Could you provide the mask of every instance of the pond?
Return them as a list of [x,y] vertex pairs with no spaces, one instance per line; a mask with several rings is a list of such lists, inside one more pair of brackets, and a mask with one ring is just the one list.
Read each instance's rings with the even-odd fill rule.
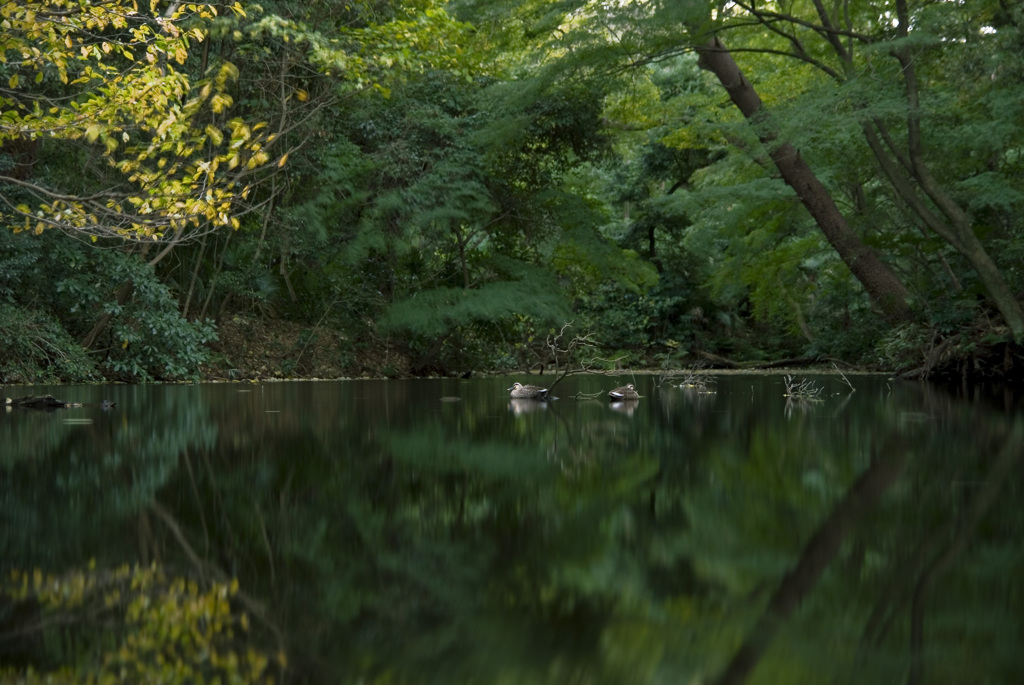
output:
[[[681,387],[654,377],[571,376],[557,386],[553,402],[510,401],[507,389],[517,378],[442,380],[7,388],[6,395],[50,394],[85,406],[46,412],[23,409],[0,411],[0,560],[5,595],[0,601],[0,663],[11,668],[147,674],[195,659],[208,678],[232,668],[284,682],[380,683],[1007,683],[1024,679],[1024,478],[1024,422],[1012,395],[964,399],[932,387],[861,375],[806,377],[819,393],[813,401],[787,398],[783,376],[720,375],[705,388]],[[634,382],[642,399],[613,407],[599,391]]]

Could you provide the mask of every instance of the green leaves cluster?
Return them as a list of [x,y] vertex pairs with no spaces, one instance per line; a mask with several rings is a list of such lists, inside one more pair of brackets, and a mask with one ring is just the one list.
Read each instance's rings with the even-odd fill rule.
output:
[[[210,355],[209,345],[218,335],[208,320],[187,321],[180,314],[170,287],[159,281],[153,269],[131,255],[112,250],[98,250],[89,244],[68,241],[59,234],[13,235],[8,232],[0,235],[0,337],[5,341],[1,379],[5,382],[40,382],[53,379],[74,380],[118,379],[127,381],[176,380],[195,378]],[[110,324],[96,342],[97,353],[89,355],[78,345],[100,318],[110,316]],[[122,283],[130,283],[131,294],[124,302],[118,302],[116,290]]]

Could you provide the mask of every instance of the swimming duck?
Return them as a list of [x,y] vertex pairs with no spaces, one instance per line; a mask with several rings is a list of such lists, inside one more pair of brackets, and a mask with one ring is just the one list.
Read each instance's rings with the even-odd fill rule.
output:
[[514,399],[530,399],[541,400],[548,399],[548,389],[533,385],[524,385],[516,381],[509,389],[510,397]]
[[632,384],[628,384],[609,391],[609,398],[613,401],[638,400],[640,396]]

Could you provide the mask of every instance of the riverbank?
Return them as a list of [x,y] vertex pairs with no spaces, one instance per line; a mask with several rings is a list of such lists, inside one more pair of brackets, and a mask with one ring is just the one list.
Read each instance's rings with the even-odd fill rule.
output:
[[[412,364],[399,346],[387,340],[353,340],[334,329],[253,315],[235,314],[223,319],[217,326],[217,339],[208,343],[208,360],[199,367],[197,379],[203,382],[220,382],[411,377]],[[669,365],[674,375],[695,367],[716,375],[738,374],[886,374],[945,383],[1001,381],[1011,383],[1019,379],[1024,366],[1020,351],[1003,345],[972,345],[969,356],[956,356],[948,347],[942,357],[932,353],[925,365],[898,373],[890,369],[860,367],[837,360],[818,358],[796,358],[758,361],[729,359],[709,353],[696,353]],[[6,367],[0,380],[8,385],[89,382],[85,379],[55,378]],[[664,374],[664,359],[642,359],[635,354],[626,368],[610,370],[594,369],[595,373],[606,372],[617,376],[633,374]],[[536,366],[527,374],[524,368],[476,368],[460,370],[459,375],[519,374],[540,377],[546,385],[554,382],[553,370],[549,368],[542,374]],[[100,382],[132,381],[108,377],[91,379]]]
[[[202,379],[209,382],[251,380],[326,380],[360,378],[409,377],[408,360],[387,345],[354,343],[335,331],[324,329],[314,330],[309,327],[284,321],[236,316],[221,324],[218,330],[219,340],[212,344],[211,361],[202,368]],[[783,375],[789,373],[872,375],[892,373],[884,370],[855,368],[845,364],[811,359],[796,359],[739,365],[726,359],[700,361],[701,372],[719,375],[752,374]],[[603,371],[595,368],[594,373],[651,375],[666,373],[659,368],[643,367]],[[535,369],[528,374],[524,370],[478,370],[482,374],[500,373],[529,375],[553,382],[555,375],[550,371],[541,374]],[[676,373],[691,367],[682,366]]]

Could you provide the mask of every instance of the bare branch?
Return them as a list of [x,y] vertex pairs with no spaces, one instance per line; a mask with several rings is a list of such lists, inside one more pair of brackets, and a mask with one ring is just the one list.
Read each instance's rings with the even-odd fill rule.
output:
[[850,389],[851,393],[855,392],[855,388],[845,375],[839,368],[837,364],[833,363],[833,366],[839,374],[842,379],[847,385]]
[[700,361],[679,372],[663,372],[659,379],[658,384],[663,385],[677,386],[685,390],[691,390],[700,393],[714,393],[713,385],[716,381],[715,377],[707,373],[709,366],[706,362]]
[[[548,335],[546,339],[546,345],[555,366],[555,380],[549,385],[549,389],[553,388],[566,377],[573,374],[603,372],[608,364],[615,365],[625,356],[610,360],[596,356],[593,352],[600,346],[590,333],[568,337],[575,321],[571,321],[564,324],[558,332]],[[587,358],[579,357],[588,352],[593,355]]]
[[820,397],[823,387],[818,385],[814,380],[808,379],[800,379],[788,374],[784,377],[784,381],[786,388],[785,397],[803,401],[821,401]]

